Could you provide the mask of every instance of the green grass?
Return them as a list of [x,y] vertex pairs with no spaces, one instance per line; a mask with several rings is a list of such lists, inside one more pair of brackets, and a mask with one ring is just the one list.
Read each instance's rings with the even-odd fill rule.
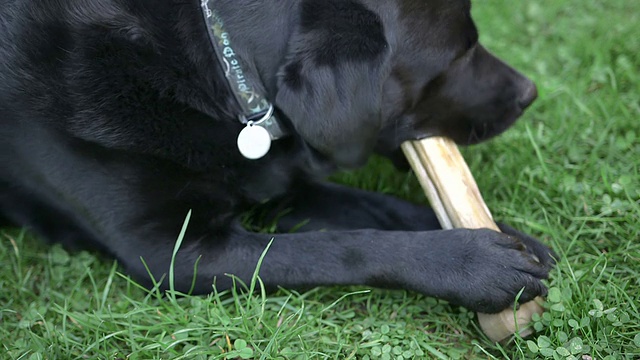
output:
[[[319,288],[303,293],[284,290],[272,295],[230,292],[202,297],[160,297],[157,291],[146,292],[118,273],[115,262],[86,252],[71,256],[58,246],[48,247],[23,230],[0,229],[0,359],[129,359],[174,358],[197,359],[273,358],[388,359],[411,358],[458,359],[582,359],[584,354],[596,359],[640,359],[640,26],[640,2],[624,0],[535,0],[529,1],[475,0],[474,13],[486,46],[533,78],[539,86],[540,98],[513,129],[490,143],[463,149],[494,216],[541,238],[558,252],[560,260],[550,279],[547,312],[533,323],[538,332],[529,339],[515,338],[503,345],[492,344],[478,331],[473,312],[413,293],[362,288]],[[389,164],[377,158],[364,170],[338,177],[340,181],[422,202],[423,195],[412,175],[396,173]],[[238,287],[260,286],[259,281]]]

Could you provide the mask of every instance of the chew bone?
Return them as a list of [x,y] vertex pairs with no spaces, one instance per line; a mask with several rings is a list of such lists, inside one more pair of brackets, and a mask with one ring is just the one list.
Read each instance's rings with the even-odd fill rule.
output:
[[[433,137],[418,141],[405,142],[402,146],[404,153],[415,173],[441,224],[444,229],[459,228],[487,228],[500,231],[498,227],[493,220],[489,210],[484,202],[470,171],[456,145],[449,139],[438,137]],[[515,315],[511,307],[498,314],[486,314],[478,313],[478,321],[485,334],[493,341],[501,341],[507,338],[518,330],[521,336],[527,336],[533,331],[528,326],[534,313],[541,314],[543,310],[539,303],[542,299],[535,300],[521,305]]]

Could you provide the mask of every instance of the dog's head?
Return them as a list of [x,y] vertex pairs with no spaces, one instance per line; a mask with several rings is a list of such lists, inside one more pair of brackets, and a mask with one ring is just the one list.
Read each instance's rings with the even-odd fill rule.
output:
[[511,125],[536,97],[536,88],[531,81],[495,57],[479,44],[476,28],[470,16],[470,0],[399,0],[388,2],[372,0],[303,0],[299,25],[290,39],[287,59],[280,72],[276,105],[289,118],[298,134],[317,151],[333,159],[339,166],[350,167],[360,165],[376,147],[398,147],[402,141],[436,135],[448,136],[460,144],[477,143],[500,133]]

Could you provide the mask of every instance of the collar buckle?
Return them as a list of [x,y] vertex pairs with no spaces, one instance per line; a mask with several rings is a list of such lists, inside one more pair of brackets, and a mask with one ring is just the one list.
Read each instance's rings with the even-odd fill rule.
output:
[[276,140],[284,137],[288,134],[286,130],[282,128],[280,121],[276,118],[274,108],[271,103],[267,109],[267,110],[254,114],[247,116],[243,114],[238,117],[241,123],[252,126],[259,126],[265,129],[269,134],[271,140]]
[[255,125],[263,126],[261,124],[273,117],[274,112],[274,108],[272,104],[269,104],[267,110],[257,113],[249,115],[248,117],[244,114],[240,115],[239,118],[240,122],[244,124],[251,122]]

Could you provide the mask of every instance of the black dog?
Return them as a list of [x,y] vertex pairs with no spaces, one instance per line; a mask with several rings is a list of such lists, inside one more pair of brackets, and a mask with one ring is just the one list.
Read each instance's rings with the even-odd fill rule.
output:
[[[404,140],[444,134],[465,145],[490,138],[510,126],[537,95],[532,82],[490,54],[479,43],[468,0],[215,0],[68,0],[54,1],[2,0],[0,10],[0,218],[32,228],[45,237],[73,248],[96,248],[115,256],[131,275],[150,284],[141,256],[157,280],[167,273],[177,235],[189,210],[194,214],[175,264],[175,282],[181,291],[209,292],[214,279],[219,290],[232,285],[228,273],[248,280],[271,237],[275,238],[259,273],[266,286],[302,287],[341,284],[354,284],[407,289],[445,299],[477,311],[494,312],[509,306],[523,287],[522,302],[546,292],[542,282],[553,263],[548,248],[536,240],[505,226],[504,234],[488,230],[440,230],[432,210],[390,197],[320,182],[334,170],[362,165],[373,151],[392,156]],[[227,80],[220,59],[230,55],[210,33],[212,13],[224,20],[225,41],[231,39],[236,86],[246,80],[275,107],[274,118],[287,136],[274,141],[267,155],[257,160],[244,159],[235,142],[244,125],[238,118],[243,113],[234,89]],[[279,221],[277,235],[250,232],[240,225],[241,215],[261,202]],[[288,231],[303,223],[296,233]]]

